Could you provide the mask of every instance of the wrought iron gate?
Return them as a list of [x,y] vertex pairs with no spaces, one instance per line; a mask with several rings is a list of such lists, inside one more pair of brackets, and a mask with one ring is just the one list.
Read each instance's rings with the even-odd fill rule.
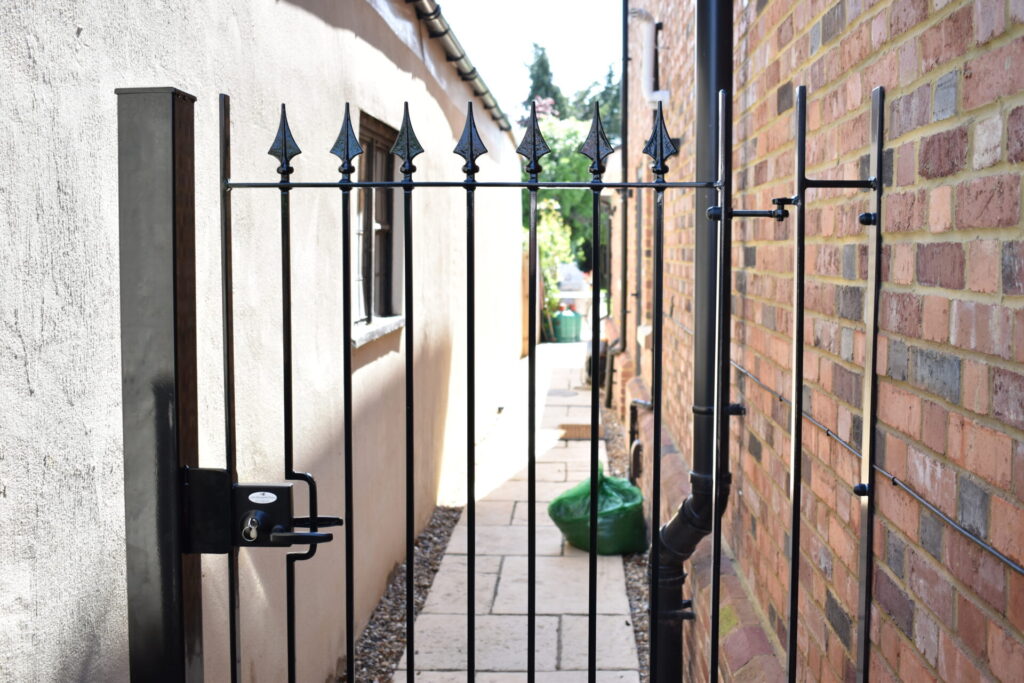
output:
[[[721,516],[728,479],[727,442],[730,416],[742,410],[728,401],[732,218],[786,219],[788,204],[796,207],[794,309],[797,322],[792,403],[795,415],[801,415],[803,216],[806,189],[816,187],[874,189],[877,209],[861,221],[874,227],[869,247],[873,293],[868,308],[872,325],[878,288],[878,221],[882,183],[882,91],[874,93],[874,175],[868,180],[809,180],[803,171],[806,92],[798,91],[797,192],[766,210],[733,209],[731,191],[732,114],[729,93],[718,92],[717,177],[683,181],[667,181],[668,159],[678,153],[659,105],[644,152],[651,160],[653,182],[605,182],[605,160],[612,151],[596,105],[589,135],[579,151],[591,160],[590,179],[558,183],[542,179],[542,159],[549,151],[533,110],[518,152],[525,160],[526,180],[496,181],[478,178],[477,158],[486,153],[469,104],[464,131],[453,152],[464,160],[461,180],[433,181],[416,180],[414,159],[424,151],[415,134],[407,107],[391,153],[401,158],[402,181],[360,181],[351,179],[361,149],[346,108],[338,137],[330,152],[340,158],[339,179],[293,181],[292,160],[300,153],[282,105],[278,132],[269,152],[277,161],[277,181],[240,181],[231,177],[230,98],[220,97],[220,168],[226,469],[198,469],[196,451],[194,238],[191,97],[173,89],[119,90],[122,295],[125,403],[126,497],[132,675],[135,680],[201,680],[202,661],[198,599],[198,552],[228,554],[231,678],[240,680],[238,554],[262,547],[303,547],[286,556],[287,656],[289,681],[296,680],[295,564],[315,558],[317,545],[334,539],[321,529],[344,525],[347,678],[355,681],[354,585],[355,525],[373,523],[359,519],[353,508],[352,313],[351,195],[354,189],[400,189],[404,219],[406,510],[406,615],[408,671],[415,672],[414,545],[415,404],[414,394],[413,203],[416,191],[459,187],[465,190],[468,298],[467,371],[467,674],[474,680],[475,375],[474,288],[475,203],[478,190],[525,190],[529,197],[529,309],[536,312],[538,301],[537,194],[544,188],[572,188],[591,193],[594,249],[592,337],[590,472],[592,481],[598,478],[599,368],[600,234],[601,194],[607,190],[654,192],[653,363],[651,407],[653,414],[649,643],[651,663],[679,654],[666,652],[659,630],[688,617],[679,594],[663,595],[664,578],[660,472],[663,400],[664,198],[667,192],[707,189],[717,194],[717,204],[705,208],[716,233],[715,405],[699,408],[715,419],[714,466],[710,476],[693,480],[711,493],[712,572],[710,673],[717,681]],[[320,515],[314,474],[295,471],[292,388],[291,195],[312,190],[340,191],[343,289],[344,517]],[[232,196],[238,190],[275,191],[279,194],[282,275],[283,479],[308,487],[308,512],[294,517],[291,484],[239,484],[236,470],[232,215]],[[527,679],[534,680],[536,593],[536,317],[530,314],[528,377],[528,624]],[[867,354],[871,381],[866,383],[863,505],[861,649],[866,662],[870,597],[871,496],[874,377],[873,344]],[[800,419],[792,419],[793,560],[791,564],[790,671],[794,676],[799,539]],[[597,644],[597,497],[590,498],[588,668],[590,681],[595,681]]]

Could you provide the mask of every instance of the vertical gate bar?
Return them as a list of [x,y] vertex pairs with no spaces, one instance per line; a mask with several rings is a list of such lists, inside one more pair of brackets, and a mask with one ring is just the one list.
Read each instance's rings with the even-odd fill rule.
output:
[[872,160],[875,197],[874,215],[861,216],[861,222],[868,224],[868,295],[865,310],[867,341],[865,349],[865,378],[862,401],[862,440],[860,512],[860,533],[857,677],[858,683],[866,683],[869,679],[870,641],[870,625],[873,571],[874,475],[875,459],[877,380],[878,301],[881,285],[882,219],[882,198],[884,187],[884,115],[885,89],[877,86],[872,93]]
[[803,398],[805,245],[806,145],[806,86],[802,85],[797,88],[796,114],[795,175],[795,220],[793,240],[794,281],[793,286],[793,313],[794,325],[792,355],[791,399],[790,426],[791,432],[790,467],[791,528],[790,540],[789,593],[787,640],[787,675],[789,683],[795,683],[797,674],[797,644],[801,529]]
[[[649,664],[652,675],[657,654],[659,616],[660,546],[659,532],[660,528],[662,431],[663,409],[662,405],[663,391],[663,350],[664,248],[664,189],[656,188],[654,200],[654,241],[653,248],[654,270],[654,285],[653,298],[654,308],[652,384],[653,424],[651,521],[652,539],[650,558],[649,612]],[[664,182],[664,175],[660,175],[655,182]]]
[[406,629],[407,669],[409,678],[415,676],[415,484],[414,364],[415,338],[413,287],[414,269],[412,195],[412,176],[416,169],[411,160],[423,151],[413,131],[407,101],[404,105],[403,120],[396,140],[390,152],[403,160],[401,171],[403,175],[403,226],[404,260],[403,295],[405,322],[405,427],[406,463],[406,606]]
[[196,361],[194,149],[194,96],[172,88],[117,88],[118,205],[122,379],[122,419],[124,439],[124,494],[128,648],[129,671],[132,681],[199,681],[203,680],[201,567],[199,554],[186,553],[183,531],[182,468],[198,466],[198,437]]
[[[653,158],[651,168],[655,176],[653,261],[654,265],[653,311],[654,321],[653,330],[654,342],[652,374],[653,437],[651,514],[652,544],[650,555],[648,616],[649,620],[649,658],[652,682],[658,677],[673,678],[663,667],[656,664],[659,658],[660,620],[668,618],[668,613],[680,611],[671,594],[665,605],[660,602],[661,560],[660,518],[663,400],[664,256],[664,193],[665,175],[668,170],[666,159],[679,151],[671,140],[664,122],[663,105],[659,101],[651,136],[642,151]],[[672,622],[663,635],[673,641],[668,647],[678,650],[680,631],[674,630]],[[635,429],[636,405],[631,407],[631,440]],[[680,615],[674,614],[669,618],[678,619]]]
[[[352,355],[353,340],[352,333],[352,283],[351,244],[352,240],[351,221],[351,186],[342,186],[343,241],[342,250],[343,272],[343,391],[344,453],[345,543],[346,657],[346,681],[355,682],[355,588],[354,488],[353,416]],[[350,177],[346,177],[344,181],[351,182]]]
[[[415,676],[415,632],[414,628],[415,614],[415,475],[414,414],[414,363],[413,286],[412,199],[412,187],[407,185],[403,190],[404,236],[405,261],[404,266],[405,334],[405,382],[406,404],[405,408],[406,448],[406,588],[406,628],[409,677]],[[411,174],[406,174],[406,180],[411,181]]]
[[528,161],[525,170],[529,177],[529,229],[528,338],[527,452],[528,458],[528,511],[527,644],[527,682],[533,683],[535,677],[536,547],[536,467],[536,358],[538,310],[538,288],[537,189],[538,176],[542,169],[538,159],[550,152],[539,129],[535,103],[532,103],[526,132],[516,152]]
[[[222,314],[225,429],[225,465],[232,483],[237,483],[236,448],[235,372],[233,330],[232,210],[230,189],[227,185],[231,175],[230,118],[230,96],[222,93],[219,98],[220,180]],[[238,548],[233,546],[228,553],[229,658],[230,664],[230,680],[235,683],[239,682],[241,653],[239,632],[240,626],[238,560]]]
[[[284,473],[287,480],[304,481],[308,486],[310,527],[311,532],[317,532],[317,485],[310,474],[294,470],[293,356],[292,350],[291,245],[290,206],[290,189],[287,184],[294,169],[290,165],[291,158],[301,153],[293,138],[287,122],[285,106],[281,106],[281,121],[277,137],[269,153],[281,161],[277,172],[281,175],[280,202],[282,296],[283,427]],[[295,570],[296,562],[312,558],[316,552],[316,545],[311,544],[305,552],[287,554],[286,559],[286,608],[288,681],[292,683],[296,680]]]
[[599,478],[599,462],[600,378],[600,282],[601,278],[600,257],[600,188],[592,189],[593,203],[592,211],[593,219],[592,227],[593,237],[592,259],[591,350],[591,431],[590,437],[591,457],[590,479],[589,552],[588,582],[589,586],[588,621],[588,683],[596,683],[597,626],[596,620],[597,606],[597,566]]
[[351,160],[364,152],[351,127],[350,104],[346,103],[343,121],[338,138],[331,150],[342,162],[338,169],[341,174],[340,184],[342,205],[342,321],[343,325],[342,346],[343,373],[344,471],[345,523],[345,575],[346,681],[352,683],[355,679],[355,588],[354,497],[353,407],[352,366],[352,313],[353,279],[352,266],[351,175],[355,170]]
[[475,584],[476,559],[475,460],[475,325],[475,188],[470,184],[473,180],[473,163],[471,158],[468,165],[470,172],[467,178],[466,197],[467,221],[466,225],[467,245],[467,480],[467,666],[468,681],[472,682],[475,677]]
[[731,103],[729,91],[719,90],[718,123],[719,145],[718,156],[719,176],[718,189],[721,212],[718,242],[718,269],[716,365],[715,400],[715,459],[713,470],[712,556],[710,622],[710,681],[718,681],[722,527],[721,512],[722,497],[721,490],[723,477],[729,474],[729,420],[731,304]]
[[[529,263],[528,384],[528,572],[527,679],[531,683],[535,680],[536,618],[536,361],[539,274],[538,261],[537,206],[537,187],[530,187],[529,193],[530,216],[529,243]],[[531,182],[537,182],[540,167],[535,162],[528,168]]]

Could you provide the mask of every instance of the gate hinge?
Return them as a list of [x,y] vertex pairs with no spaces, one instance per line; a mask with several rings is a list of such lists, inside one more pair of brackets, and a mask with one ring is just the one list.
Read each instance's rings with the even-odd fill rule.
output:
[[332,534],[318,531],[296,532],[295,528],[342,526],[343,520],[337,517],[319,516],[313,521],[308,517],[293,517],[292,483],[256,484],[243,484],[233,483],[227,469],[186,468],[182,468],[182,484],[184,553],[226,554],[233,547],[285,547],[330,542],[333,538]]

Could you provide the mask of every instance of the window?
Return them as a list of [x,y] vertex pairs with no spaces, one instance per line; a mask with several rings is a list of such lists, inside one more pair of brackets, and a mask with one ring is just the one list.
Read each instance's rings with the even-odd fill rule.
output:
[[[401,268],[402,251],[400,225],[396,226],[396,193],[388,188],[364,188],[359,193],[357,223],[354,250],[356,256],[353,310],[356,323],[362,327],[356,334],[356,343],[364,343],[401,326],[401,294],[396,275]],[[395,163],[390,151],[398,132],[363,112],[360,119],[359,140],[364,151],[358,177],[363,181],[386,181],[395,179]]]

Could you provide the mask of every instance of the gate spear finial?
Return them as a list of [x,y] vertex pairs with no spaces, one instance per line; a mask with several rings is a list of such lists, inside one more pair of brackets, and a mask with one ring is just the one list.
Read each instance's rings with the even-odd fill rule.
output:
[[464,158],[466,162],[462,169],[469,180],[480,170],[475,162],[476,158],[486,153],[487,150],[479,136],[473,114],[473,104],[469,102],[466,122],[461,136],[454,150],[455,154]]
[[355,169],[352,163],[353,159],[364,151],[354,133],[350,119],[349,103],[346,103],[343,121],[339,134],[330,152],[340,158],[342,163],[338,170],[343,176],[343,180],[350,180],[350,175]]
[[613,149],[604,131],[598,103],[595,99],[594,106],[594,114],[591,128],[586,139],[579,149],[579,152],[593,161],[589,170],[595,177],[595,181],[604,172],[605,168],[604,160],[612,153]]
[[407,180],[411,180],[411,175],[415,172],[416,168],[412,163],[413,158],[424,151],[415,134],[410,119],[407,101],[404,105],[403,120],[396,140],[389,153],[399,156],[403,161],[401,170]]
[[277,172],[282,175],[290,175],[293,170],[290,164],[291,159],[302,153],[293,137],[287,120],[285,104],[282,102],[279,128],[277,134],[268,154],[276,158],[281,162]]
[[644,147],[643,153],[651,157],[653,162],[651,167],[654,173],[662,179],[669,169],[665,162],[667,158],[678,153],[678,149],[673,142],[667,130],[663,117],[662,102],[659,101],[656,115],[651,135]]
[[539,163],[539,158],[551,152],[539,128],[535,101],[531,105],[531,113],[524,136],[516,152],[527,160],[526,170],[531,176],[531,180],[536,180],[536,176],[540,173],[542,169]]

